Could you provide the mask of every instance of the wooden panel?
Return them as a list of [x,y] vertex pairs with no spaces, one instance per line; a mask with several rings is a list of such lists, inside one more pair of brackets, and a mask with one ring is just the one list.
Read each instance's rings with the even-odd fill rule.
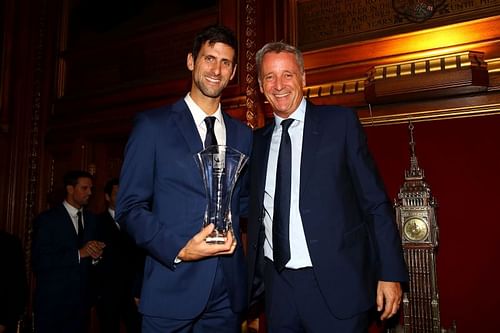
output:
[[296,29],[297,40],[293,41],[303,50],[313,50],[363,40],[371,39],[414,31],[496,15],[500,14],[500,0],[492,0],[488,1],[480,0],[415,1],[353,0],[300,0],[295,1],[297,8],[297,22],[291,27]]
[[42,186],[45,190],[39,194],[43,197],[43,201],[46,205],[40,209],[41,211],[58,204],[65,198],[65,189],[63,183],[64,174],[70,170],[77,170],[81,168],[78,162],[79,149],[75,144],[67,143],[62,143],[57,145],[47,146],[45,163],[48,173],[41,178]]
[[[316,104],[340,104],[355,107],[359,112],[363,122],[377,124],[403,121],[409,117],[413,117],[424,120],[474,116],[498,113],[499,96],[493,92],[499,90],[500,32],[497,28],[500,24],[500,16],[483,19],[385,38],[313,51],[304,53],[308,85],[305,91],[306,95]],[[370,106],[364,96],[366,88],[364,82],[374,68],[394,67],[394,73],[389,71],[387,80],[396,83],[398,74],[405,73],[409,68],[395,68],[392,64],[407,64],[418,63],[418,59],[439,59],[438,66],[428,64],[429,70],[423,69],[426,74],[421,73],[419,68],[412,69],[424,78],[422,82],[413,82],[420,84],[427,79],[427,84],[439,82],[436,89],[458,83],[463,85],[466,81],[473,85],[478,82],[474,77],[481,78],[479,88],[470,90],[451,89],[445,94],[429,96],[432,100],[425,98],[399,99],[395,96],[386,98],[383,105]],[[476,51],[484,53],[484,60],[488,65],[488,77],[485,77],[484,67],[479,76],[471,75],[460,78],[459,69],[449,67],[454,64],[446,60],[446,54]],[[416,86],[408,89],[415,94],[419,88]],[[393,89],[400,89],[401,85],[395,84]],[[407,82],[410,86],[414,83]]]
[[189,77],[189,72],[185,66],[187,54],[192,46],[193,37],[201,28],[217,22],[217,12],[213,12],[210,16],[193,17],[189,24],[185,23],[173,25],[165,25],[152,31],[139,31],[134,35],[125,39],[109,40],[103,45],[94,45],[93,47],[68,51],[65,56],[67,70],[65,95],[69,96],[77,94],[111,91],[132,85],[142,85],[162,81],[176,80]]
[[123,161],[123,154],[126,138],[121,140],[114,139],[103,141],[99,141],[92,143],[93,147],[93,153],[90,164],[95,166],[93,175],[94,177],[91,205],[92,210],[99,213],[105,209],[104,188],[106,182],[112,178],[119,178],[121,168]]
[[[0,151],[4,154],[4,158],[0,159],[0,188],[5,189],[8,187],[8,183],[9,177],[7,172],[10,159],[6,156],[10,156],[10,146],[8,140],[4,136],[0,135]],[[2,208],[0,212],[0,230],[7,230],[6,225],[7,218],[6,217],[7,210]],[[0,209],[7,201],[7,195],[6,191],[0,191]]]
[[92,141],[86,141],[80,138],[74,139],[65,143],[59,143],[49,144],[47,147],[48,154],[45,163],[49,172],[47,176],[43,178],[44,188],[46,188],[46,201],[50,207],[61,202],[65,196],[65,190],[63,184],[63,177],[65,173],[71,170],[84,170],[90,172],[94,177],[92,196],[88,207],[95,212],[99,212],[103,210],[105,206],[103,190],[105,183],[110,179],[114,177],[119,177],[120,170],[123,160],[123,152],[126,141],[126,137],[112,137],[106,138],[98,137]]
[[0,53],[0,133],[8,133],[9,127],[8,106],[10,93],[10,89],[12,65],[11,63],[14,22],[14,1],[4,1],[0,6],[0,46],[1,44]]

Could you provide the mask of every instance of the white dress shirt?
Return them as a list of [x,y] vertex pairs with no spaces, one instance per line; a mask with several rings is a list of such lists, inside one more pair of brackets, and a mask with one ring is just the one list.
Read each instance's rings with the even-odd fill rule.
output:
[[220,104],[219,105],[217,110],[213,115],[208,115],[194,102],[189,93],[184,97],[184,99],[192,115],[199,133],[202,142],[206,141],[205,140],[207,129],[204,120],[207,116],[212,116],[216,118],[214,126],[214,132],[217,139],[218,145],[226,145],[226,131]]
[[[76,208],[71,205],[65,200],[64,199],[63,204],[71,218],[76,233],[78,236],[78,214],[77,216],[78,211],[82,211],[82,227],[84,228],[85,223],[84,220],[83,214],[83,210],[79,209]],[[80,262],[80,253],[78,250],[78,262]]]
[[[77,214],[79,210],[71,205],[65,200],[63,203],[64,206],[68,212],[72,220],[76,233],[78,234],[78,216]],[[85,226],[84,221],[83,214],[83,210],[82,213],[82,224],[83,228]]]
[[108,212],[113,219],[115,223],[115,224],[120,231],[121,228],[119,224],[115,219],[115,210],[112,208],[108,207]]
[[[293,112],[289,118],[294,119],[288,131],[291,139],[292,153],[290,218],[289,236],[291,255],[290,261],[286,265],[287,268],[295,269],[312,266],[299,209],[300,195],[300,171],[304,125],[306,106],[306,102],[304,98],[295,112]],[[275,126],[273,132],[270,146],[266,178],[264,198],[264,222],[266,239],[264,243],[264,252],[265,256],[272,260],[273,256],[272,231],[272,224],[274,208],[274,198],[276,179],[277,162],[282,130],[281,121],[284,119],[275,115]]]

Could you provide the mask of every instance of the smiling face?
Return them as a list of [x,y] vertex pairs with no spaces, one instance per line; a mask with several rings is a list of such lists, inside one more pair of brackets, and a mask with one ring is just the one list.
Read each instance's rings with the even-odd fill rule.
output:
[[305,85],[305,73],[301,72],[300,68],[296,60],[295,55],[289,52],[268,52],[263,57],[259,75],[260,91],[264,94],[271,105],[275,114],[283,118],[288,118],[298,107],[303,97],[303,89]]
[[217,42],[211,45],[209,42],[205,42],[198,54],[195,60],[192,54],[188,54],[187,61],[187,67],[192,73],[192,79],[191,96],[196,103],[199,100],[214,99],[218,102],[223,89],[227,86],[228,82],[232,79],[236,71],[236,66],[233,61],[235,53],[234,49],[228,45],[223,43]]

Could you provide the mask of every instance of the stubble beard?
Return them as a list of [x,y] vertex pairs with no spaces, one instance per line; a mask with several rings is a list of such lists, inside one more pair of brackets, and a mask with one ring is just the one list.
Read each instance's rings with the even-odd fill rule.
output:
[[222,79],[218,87],[211,87],[206,84],[202,81],[204,79],[198,79],[194,81],[195,85],[202,94],[207,97],[214,98],[218,98],[221,96],[223,89],[227,86],[227,82],[223,82],[223,80]]

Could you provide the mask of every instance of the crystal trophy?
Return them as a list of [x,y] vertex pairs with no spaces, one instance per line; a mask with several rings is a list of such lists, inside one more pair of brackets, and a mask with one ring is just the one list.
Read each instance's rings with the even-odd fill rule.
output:
[[234,188],[238,178],[243,168],[248,160],[248,156],[230,147],[223,145],[214,145],[208,147],[195,155],[196,162],[202,174],[207,198],[207,206],[205,212],[203,227],[213,223],[215,227],[213,231],[206,239],[207,243],[221,244],[225,242],[228,232],[232,232],[231,201]]

